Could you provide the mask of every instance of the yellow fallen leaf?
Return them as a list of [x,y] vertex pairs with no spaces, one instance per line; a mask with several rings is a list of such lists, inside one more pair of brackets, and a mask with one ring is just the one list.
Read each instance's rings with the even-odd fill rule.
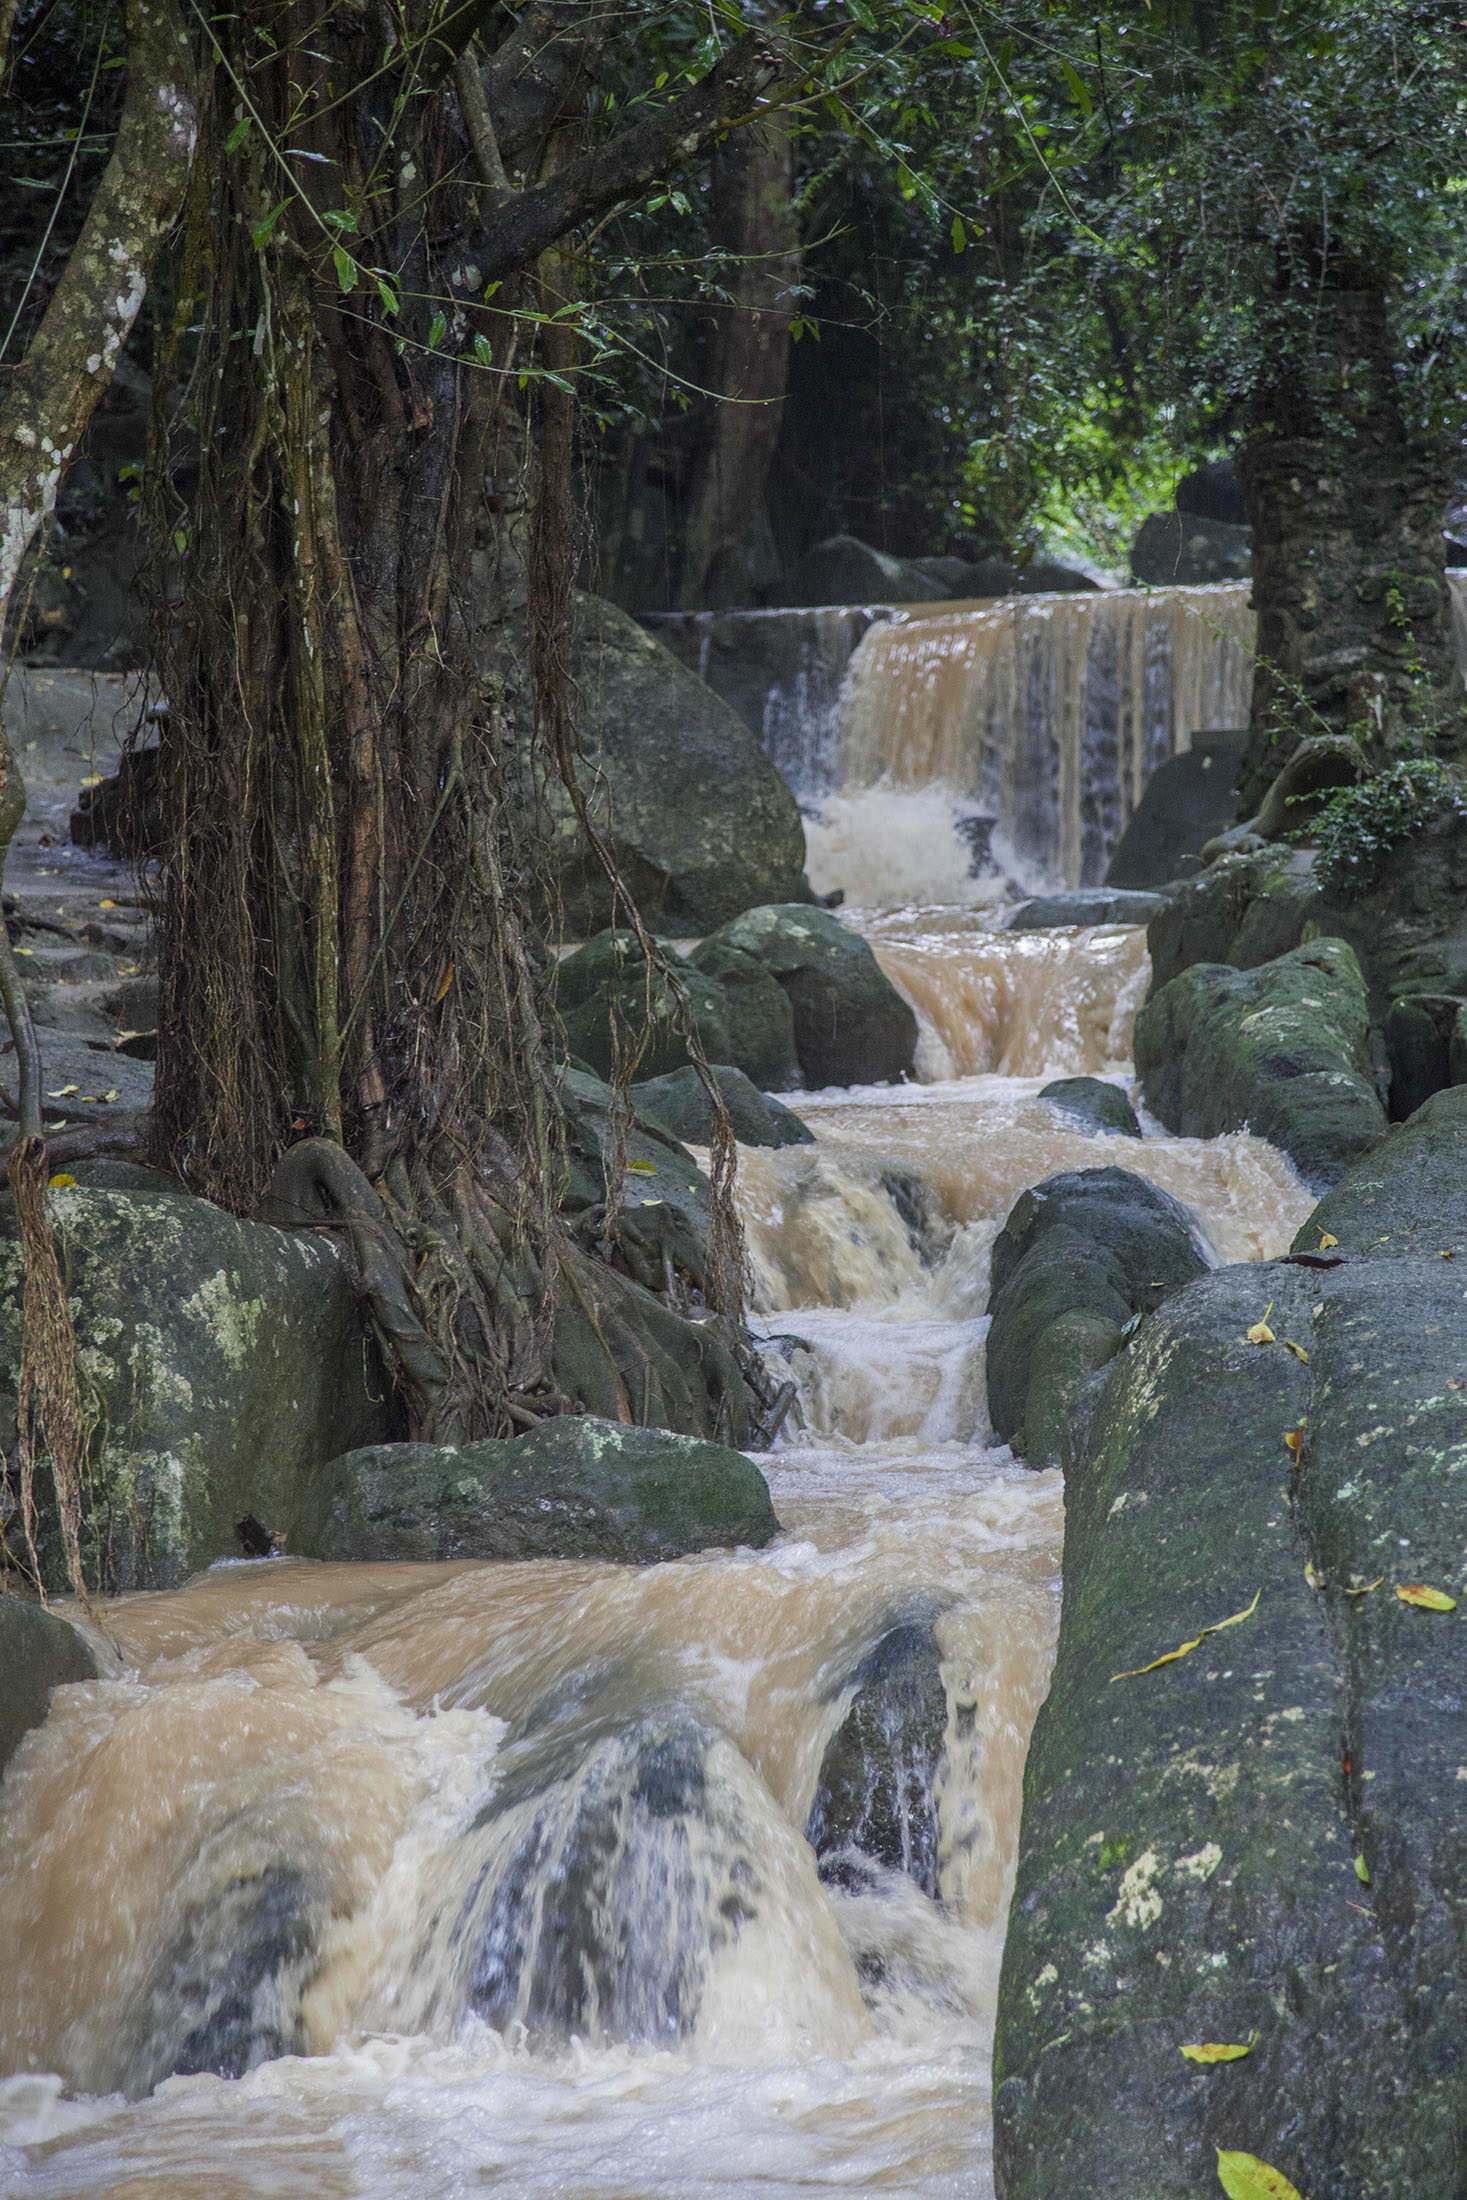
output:
[[1415,1607],[1436,1612],[1446,1613],[1455,1609],[1457,1600],[1442,1590],[1422,1584],[1397,1585],[1395,1592],[1398,1599]]
[[1283,1339],[1283,1343],[1286,1350],[1293,1354],[1297,1360],[1304,1364],[1308,1364],[1309,1354],[1304,1348],[1294,1341],[1289,1339]]
[[435,1005],[443,1000],[453,984],[455,975],[455,964],[450,961],[436,992],[434,998]]
[[78,1083],[70,1083],[60,1088],[47,1091],[47,1097],[55,1099],[76,1095],[80,1089]]
[[1306,1429],[1304,1423],[1284,1432],[1283,1440],[1286,1447],[1293,1456],[1296,1464],[1300,1461]]
[[78,1182],[75,1176],[66,1172],[58,1172],[50,1177],[48,1181],[49,1187],[53,1189],[66,1188],[74,1188]]
[[1371,1876],[1368,1864],[1363,1853],[1358,1853],[1354,1859],[1354,1867],[1357,1878],[1363,1885],[1369,1885]]
[[628,1172],[642,1175],[655,1176],[657,1172],[655,1163],[644,1160],[633,1159],[628,1161],[626,1165]]
[[1262,1593],[1258,1590],[1249,1605],[1220,1622],[1205,1627],[1199,1631],[1198,1635],[1140,1668],[1126,1670],[1109,1676],[1112,1682],[1123,1678],[1138,1677],[1184,1657],[1196,1649],[1203,1640],[1248,1618],[1256,1609]]
[[85,788],[95,787],[102,783],[102,775],[94,773],[81,778],[78,783],[80,787]]
[[139,1038],[144,1035],[140,1030],[120,1030],[116,1033],[114,1044],[119,1046]]
[[101,909],[113,909],[118,905],[114,899],[106,898],[99,901],[97,906]]
[[1337,1246],[1339,1242],[1337,1237],[1328,1231],[1320,1230],[1319,1235],[1319,1250],[1323,1251],[1331,1249]]
[[1304,2200],[1296,2186],[1279,2171],[1250,2153],[1217,2149],[1217,2171],[1220,2183],[1231,2200]]
[[15,954],[25,956],[31,956],[35,953],[33,949],[20,945],[16,945],[13,950]]
[[1206,2043],[1180,2046],[1179,2051],[1183,2057],[1198,2064],[1211,2065],[1239,2060],[1251,2053],[1259,2038],[1259,2032],[1255,2029],[1245,2043]]
[[1246,1333],[1247,1341],[1260,1347],[1277,1342],[1276,1336],[1269,1325],[1265,1315],[1263,1319],[1251,1326]]
[[1381,1584],[1384,1578],[1382,1574],[1369,1583],[1357,1583],[1346,1586],[1344,1593],[1350,1596],[1362,1596],[1368,1594]]

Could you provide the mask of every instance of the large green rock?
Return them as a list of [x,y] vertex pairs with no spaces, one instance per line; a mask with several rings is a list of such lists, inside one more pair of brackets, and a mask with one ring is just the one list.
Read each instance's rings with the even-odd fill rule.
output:
[[791,1006],[796,1051],[804,1081],[810,1087],[896,1081],[912,1073],[918,1030],[915,1013],[886,977],[867,943],[826,910],[803,905],[785,904],[752,909],[720,928],[710,944],[737,949],[757,959],[781,985]]
[[[669,1269],[703,1292],[707,1281],[709,1225],[709,1181],[674,1134],[651,1115],[643,1114],[632,1097],[632,1118],[621,1120],[621,1143],[626,1165],[614,1218],[618,1254],[629,1274],[653,1292],[666,1290]],[[565,1074],[569,1175],[561,1196],[561,1213],[574,1218],[581,1241],[592,1244],[604,1235],[609,1184],[614,1173],[618,1143],[616,1094],[602,1079],[572,1069]]]
[[790,1091],[800,1084],[800,1068],[795,1046],[792,1006],[784,988],[760,959],[714,935],[697,945],[689,959],[695,969],[721,989],[729,1052],[722,1058],[739,1067],[762,1092]]
[[[1467,1834],[1460,1770],[1467,1762],[1467,1672],[1459,1614],[1432,1614],[1398,1600],[1396,1586],[1423,1582],[1461,1593],[1467,1544],[1467,1394],[1461,1386],[1462,1281],[1455,1265],[1431,1255],[1310,1269],[1280,1264],[1215,1272],[1170,1297],[1117,1362],[1097,1408],[1086,1457],[1067,1477],[1063,1615],[1053,1687],[1036,1727],[1026,1773],[1018,1876],[1001,1984],[995,2057],[996,2181],[1004,2200],[1073,2200],[1078,2193],[1186,2200],[1215,2189],[1215,2148],[1244,2149],[1277,2166],[1312,2200],[1459,2200],[1467,2106]],[[1184,2059],[1182,2045],[1253,2041],[1246,2058],[1210,2069]],[[1247,1341],[1266,1307],[1277,1344]],[[1298,1466],[1284,1435],[1304,1430]]]
[[692,1437],[595,1418],[567,1416],[548,1420],[520,1438],[451,1447],[383,1445],[357,1450],[323,1468],[307,1494],[302,1532],[304,1554],[333,1561],[568,1558],[651,1562],[713,1546],[766,1545],[778,1527],[763,1474],[739,1452]]
[[69,1621],[15,1594],[0,1593],[0,1775],[25,1732],[45,1721],[55,1686],[95,1679],[102,1669],[92,1646]]
[[[715,1064],[711,1070],[734,1136],[741,1144],[772,1147],[813,1143],[814,1135],[793,1111],[758,1090],[740,1069]],[[711,1144],[715,1127],[714,1105],[696,1071],[690,1066],[633,1087],[630,1096],[642,1120],[657,1124],[672,1136],[705,1146]]]
[[634,932],[605,930],[564,957],[554,971],[555,996],[569,1051],[603,1077],[612,1075],[618,1043],[637,1076],[657,1077],[690,1061],[677,994],[679,986],[706,1058],[720,1061],[734,1059],[722,989],[694,967],[665,939],[654,942],[660,962],[650,966]]
[[1335,1257],[1395,1257],[1434,1254],[1450,1259],[1467,1258],[1467,1086],[1439,1091],[1344,1174],[1319,1203],[1293,1240],[1295,1253],[1317,1254],[1326,1235],[1336,1238]]
[[[602,599],[576,597],[569,668],[576,687],[581,780],[595,821],[646,922],[680,933],[701,933],[754,904],[805,896],[803,826],[795,799],[739,715],[628,615]],[[611,920],[612,898],[604,867],[588,845],[569,799],[555,781],[542,785],[551,828],[546,881],[571,933],[590,934]],[[523,637],[507,635],[499,672],[518,691],[524,684]]]
[[1343,942],[1325,937],[1246,972],[1215,964],[1194,964],[1156,993],[1137,1016],[1133,1048],[1145,1102],[1168,1128],[1184,1136],[1209,1137],[1246,1128],[1280,1146],[1309,1185],[1322,1190],[1382,1137],[1388,1124],[1375,1081],[1366,990],[1354,952]]
[[1019,1196],[994,1244],[991,1265],[990,1325],[985,1354],[989,1413],[994,1430],[1035,1468],[1067,1467],[1084,1437],[1087,1396],[1093,1377],[1112,1359],[1133,1316],[1154,1309],[1165,1290],[1200,1275],[1206,1267],[1190,1214],[1170,1195],[1126,1170],[1109,1167],[1057,1174]]
[[[77,1340],[87,1441],[84,1551],[89,1569],[113,1588],[170,1586],[217,1557],[238,1553],[233,1524],[247,1513],[291,1536],[305,1479],[325,1460],[385,1432],[380,1379],[345,1267],[329,1241],[244,1221],[192,1196],[76,1188],[53,1191],[50,1204]],[[15,1383],[20,1353],[22,1253],[12,1225],[0,1244],[0,1364],[7,1376],[0,1423],[5,1452],[13,1457]],[[43,1518],[43,1562],[48,1583],[65,1583],[54,1512]]]
[[1222,856],[1199,874],[1175,887],[1147,924],[1152,996],[1193,964],[1208,962],[1250,969],[1302,943],[1309,911],[1316,897],[1311,856],[1276,845],[1253,851]]

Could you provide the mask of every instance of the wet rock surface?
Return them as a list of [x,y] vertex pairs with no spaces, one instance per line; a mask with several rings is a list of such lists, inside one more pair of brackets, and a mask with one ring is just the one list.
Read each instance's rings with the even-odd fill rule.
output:
[[1206,1266],[1192,1219],[1180,1203],[1142,1178],[1114,1167],[1061,1173],[1020,1195],[995,1243],[991,1263],[990,1326],[986,1350],[988,1407],[994,1430],[1035,1468],[1067,1467],[1083,1444],[1088,1402],[1096,1374],[1113,1358],[1133,1317],[1151,1311],[1169,1289],[1199,1276]]
[[1101,924],[1148,924],[1164,904],[1154,893],[1102,887],[1069,889],[1020,902],[1008,918],[1006,930],[1029,931],[1065,926],[1087,926]]
[[1388,1123],[1377,1085],[1368,1000],[1358,961],[1346,942],[1322,937],[1247,972],[1209,963],[1193,964],[1152,996],[1135,1020],[1135,1063],[1146,1103],[1167,1127],[1183,1136],[1206,1137],[1246,1128],[1280,1146],[1312,1189],[1322,1190],[1383,1136]]
[[1231,826],[1235,815],[1234,783],[1246,748],[1246,734],[1195,734],[1186,753],[1163,760],[1149,776],[1140,799],[1110,859],[1104,880],[1108,887],[1131,890],[1155,889],[1194,873],[1199,867],[1202,848],[1218,833]]
[[930,1614],[896,1623],[862,1660],[848,1686],[854,1691],[851,1705],[824,1754],[806,1836],[820,1860],[822,1877],[860,1886],[862,1870],[872,1863],[906,1874],[933,1900],[939,1893],[938,1781],[944,1753],[948,1703]]
[[1038,1096],[1071,1118],[1099,1132],[1136,1138],[1141,1138],[1141,1126],[1124,1092],[1116,1085],[1102,1079],[1085,1076],[1053,1080],[1041,1088]]
[[742,1453],[695,1438],[588,1417],[561,1416],[516,1439],[450,1447],[411,1444],[370,1446],[332,1462],[313,1480],[305,1499],[301,1537],[304,1554],[336,1561],[571,1558],[653,1563],[709,1547],[763,1546],[778,1528],[764,1477]]
[[0,1776],[23,1735],[45,1721],[54,1687],[97,1678],[101,1668],[93,1648],[67,1620],[15,1594],[0,1593]]
[[869,1082],[893,1082],[912,1074],[918,1030],[915,1013],[885,976],[867,942],[825,910],[788,904],[753,909],[719,929],[708,944],[740,950],[760,961],[785,991],[792,1011],[795,1046],[804,1082],[811,1088]]
[[[1002,1979],[995,2069],[998,2190],[1008,2200],[1060,2200],[1087,2191],[1186,2200],[1211,2186],[1216,2146],[1256,2152],[1316,2200],[1373,2194],[1444,2200],[1460,2191],[1460,2132],[1467,2105],[1463,1979],[1467,1974],[1467,1836],[1458,1769],[1467,1759],[1467,1674],[1456,1615],[1414,1609],[1394,1589],[1422,1582],[1460,1593],[1467,1542],[1467,1394],[1461,1387],[1462,1282],[1452,1261],[1407,1254],[1317,1270],[1277,1263],[1215,1272],[1168,1298],[1115,1364],[1068,1485],[1064,1607],[1056,1675],[1029,1754],[1018,1880]],[[1253,2043],[1245,2057],[1210,2069],[1185,2060],[1183,2044]],[[1266,1309],[1275,1343],[1248,1341]]]

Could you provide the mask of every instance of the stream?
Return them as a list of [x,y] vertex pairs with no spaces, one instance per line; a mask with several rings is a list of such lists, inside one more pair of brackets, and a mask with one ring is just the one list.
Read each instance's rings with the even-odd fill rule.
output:
[[[987,2071],[1027,1735],[1045,1690],[1058,1614],[1061,1484],[990,1443],[982,1376],[989,1248],[1017,1193],[1059,1168],[1133,1167],[1187,1203],[1215,1260],[1265,1259],[1283,1250],[1312,1203],[1277,1152],[1245,1135],[1196,1143],[1147,1129],[1142,1142],[1090,1134],[1036,1096],[1047,1077],[1090,1072],[1127,1083],[1130,1021],[1146,984],[1145,934],[1120,928],[1005,934],[980,906],[854,917],[921,1017],[920,1083],[790,1096],[817,1143],[740,1152],[740,1187],[763,1347],[798,1391],[777,1450],[761,1459],[784,1532],[771,1546],[636,1569],[575,1562],[346,1568],[280,1560],[220,1564],[176,1593],[119,1598],[105,1611],[127,1676],[66,1689],[12,1764],[0,1795],[0,2066],[25,2073],[0,2081],[0,2191],[26,2200],[451,2196],[489,2191],[577,2200],[784,2199],[826,2191],[991,2196]],[[937,1754],[882,1859],[807,1841],[828,1750],[856,1697],[911,1659],[940,1677]],[[907,1769],[920,1758],[896,1688],[885,1741]]]

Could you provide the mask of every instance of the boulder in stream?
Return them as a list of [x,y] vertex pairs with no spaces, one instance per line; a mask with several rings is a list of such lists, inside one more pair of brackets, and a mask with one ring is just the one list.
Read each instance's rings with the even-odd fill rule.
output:
[[735,1058],[721,988],[689,963],[667,939],[654,941],[662,967],[650,966],[634,932],[607,929],[571,951],[555,968],[555,998],[569,1052],[603,1078],[611,1076],[617,1043],[643,1077],[660,1076],[689,1062],[687,1040],[677,1024],[676,986],[681,988],[706,1058],[725,1062]]
[[1076,1076],[1053,1080],[1041,1088],[1038,1096],[1072,1119],[1099,1133],[1140,1138],[1142,1128],[1122,1088],[1107,1080],[1089,1076]]
[[811,1087],[897,1081],[912,1074],[918,1031],[916,1015],[882,971],[868,943],[826,910],[795,904],[753,908],[719,929],[706,944],[737,949],[759,960],[786,992],[793,1015],[794,1041],[804,1082]]
[[[1170,1296],[1116,1363],[1066,1487],[1065,1589],[1057,1667],[1029,1752],[1017,1882],[1002,1976],[995,2057],[997,2189],[1010,2200],[1068,2200],[1087,2192],[1188,2200],[1213,2186],[1216,2148],[1254,2152],[1314,2200],[1456,2199],[1467,2101],[1467,1833],[1459,1771],[1467,1761],[1467,1675],[1459,1611],[1423,1609],[1395,1593],[1422,1583],[1461,1598],[1467,1534],[1467,1392],[1461,1388],[1462,1277],[1452,1261],[1405,1254],[1320,1269],[1278,1263],[1216,1271]],[[1207,2066],[1180,2051],[1201,2042],[1236,2043],[1238,2059]],[[1249,1340],[1266,1309],[1274,1342]]]
[[1153,892],[1123,890],[1107,887],[1065,889],[1017,903],[1004,927],[1010,931],[1028,931],[1070,926],[1089,926],[1105,924],[1147,925],[1164,905],[1162,898]]
[[[602,599],[576,596],[570,669],[577,686],[582,785],[622,877],[648,924],[689,934],[702,931],[755,904],[809,894],[804,878],[804,832],[796,799],[739,715],[629,615]],[[540,791],[552,814],[549,887],[568,927],[587,935],[608,922],[612,913],[611,887],[563,791],[553,782]],[[526,678],[523,633],[507,633],[499,671],[516,690]]]
[[647,1563],[710,1547],[763,1546],[779,1530],[764,1477],[747,1457],[725,1446],[679,1434],[586,1416],[562,1416],[544,1421],[520,1438],[454,1447],[411,1444],[370,1445],[331,1462],[313,1479],[304,1501],[301,1546],[305,1555],[340,1561],[569,1558]]
[[1083,1441],[1087,1392],[1119,1348],[1132,1317],[1152,1311],[1167,1291],[1198,1276],[1207,1268],[1192,1218],[1179,1202],[1141,1177],[1115,1167],[1059,1173],[1019,1196],[993,1246],[986,1366],[989,1413],[995,1432],[1036,1469],[1067,1466]]
[[[53,1190],[51,1210],[76,1333],[88,1440],[83,1546],[90,1579],[99,1568],[109,1588],[170,1587],[215,1558],[237,1553],[233,1524],[247,1513],[292,1536],[305,1479],[323,1460],[386,1432],[382,1382],[346,1269],[331,1242],[238,1219],[199,1197],[77,1187]],[[12,1221],[0,1242],[0,1367],[8,1371],[8,1401],[0,1404],[0,1446],[13,1457],[15,1380],[19,1362],[23,1255]],[[66,1580],[53,1509],[42,1513],[43,1576],[55,1586]],[[49,1475],[37,1477],[44,1502]]]
[[[740,1069],[714,1064],[711,1072],[720,1092],[735,1139],[746,1145],[773,1147],[814,1143],[814,1133],[789,1109],[760,1091]],[[714,1106],[693,1068],[689,1066],[632,1087],[630,1096],[639,1116],[662,1127],[674,1137],[701,1145],[711,1144],[714,1128]]]
[[938,1778],[944,1755],[948,1702],[930,1615],[894,1623],[865,1656],[846,1685],[853,1693],[850,1706],[824,1754],[805,1835],[820,1860],[822,1878],[859,1885],[863,1868],[873,1863],[906,1874],[933,1900],[939,1893]]
[[740,1069],[763,1092],[793,1091],[802,1082],[790,998],[777,978],[758,956],[734,945],[716,933],[700,943],[688,958],[694,968],[721,990],[729,1052],[721,1058]]
[[96,1678],[102,1670],[93,1647],[70,1621],[16,1594],[0,1593],[0,1766],[1,1774],[25,1732],[45,1722],[53,1688]]
[[1406,1121],[1354,1164],[1321,1200],[1295,1237],[1292,1252],[1320,1258],[1326,1237],[1336,1242],[1328,1251],[1331,1259],[1406,1257],[1434,1254],[1448,1261],[1467,1256],[1467,1085],[1436,1092]]
[[1106,886],[1132,890],[1156,889],[1199,870],[1202,847],[1235,821],[1234,785],[1247,743],[1246,733],[1195,733],[1186,752],[1164,759],[1148,777],[1138,804],[1110,858],[1105,875]]
[[1146,1103],[1167,1127],[1183,1136],[1208,1137],[1247,1128],[1283,1149],[1307,1184],[1321,1191],[1382,1137],[1388,1125],[1376,1081],[1367,993],[1355,953],[1343,940],[1321,937],[1248,971],[1207,963],[1194,964],[1152,996],[1135,1020],[1135,1061]]

